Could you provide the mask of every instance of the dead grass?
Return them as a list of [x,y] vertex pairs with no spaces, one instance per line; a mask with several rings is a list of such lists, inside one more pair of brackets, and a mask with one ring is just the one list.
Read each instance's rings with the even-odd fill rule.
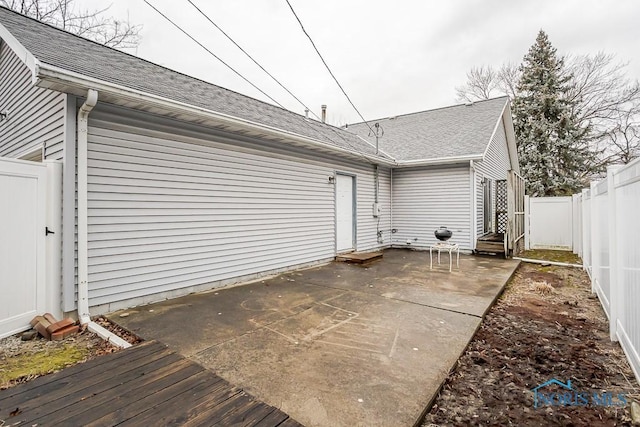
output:
[[575,389],[588,394],[606,392],[626,394],[627,402],[640,400],[640,387],[619,344],[610,341],[608,321],[597,298],[590,291],[590,281],[583,269],[524,263],[517,270],[502,296],[483,321],[477,333],[445,384],[425,420],[423,426],[484,426],[488,425],[547,426],[566,426],[587,427],[605,425],[631,426],[629,404],[622,406],[556,406],[534,407],[534,388],[551,378],[571,381]]
[[531,259],[547,261],[560,262],[572,264],[582,264],[581,258],[575,254],[569,251],[553,250],[527,250],[517,256],[523,258],[527,258]]
[[85,360],[90,352],[89,348],[67,344],[59,347],[48,348],[41,351],[32,353],[30,352],[18,354],[12,357],[3,360],[3,365],[0,369],[0,389],[7,388],[10,384],[27,380],[43,375],[57,371],[63,368],[80,362]]
[[[40,376],[53,373],[70,366],[110,353],[119,351],[118,347],[112,345],[91,332],[85,330],[62,341],[49,341],[41,337],[28,341],[22,341],[19,335],[10,336],[0,340],[0,390],[12,387],[27,382]],[[102,316],[94,320],[101,325],[132,344],[138,343],[142,340],[135,335],[112,323]]]

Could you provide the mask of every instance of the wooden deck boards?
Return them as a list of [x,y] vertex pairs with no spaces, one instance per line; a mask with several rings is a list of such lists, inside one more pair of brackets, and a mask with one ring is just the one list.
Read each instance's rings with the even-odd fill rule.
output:
[[290,427],[301,425],[276,408],[259,401],[201,366],[174,353],[161,343],[151,341],[65,369],[57,373],[38,378],[26,384],[0,391],[0,425],[45,425],[130,426],[169,425],[210,426],[215,425]]

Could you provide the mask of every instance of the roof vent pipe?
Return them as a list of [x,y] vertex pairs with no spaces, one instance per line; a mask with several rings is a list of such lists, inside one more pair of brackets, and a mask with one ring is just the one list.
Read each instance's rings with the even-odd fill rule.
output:
[[322,112],[321,117],[322,123],[325,123],[326,121],[326,115],[327,105],[322,105],[321,108]]
[[305,118],[308,119],[309,117],[309,109],[307,108],[305,108]]

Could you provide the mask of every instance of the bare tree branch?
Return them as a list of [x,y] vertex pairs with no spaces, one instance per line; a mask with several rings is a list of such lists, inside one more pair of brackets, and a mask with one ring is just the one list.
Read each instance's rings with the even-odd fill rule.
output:
[[497,72],[490,66],[483,66],[479,67],[473,67],[467,74],[467,83],[462,86],[456,87],[456,91],[458,100],[469,102],[491,98],[494,91],[498,86],[499,80],[498,72]]
[[508,95],[512,99],[514,99],[516,95],[516,85],[519,79],[521,74],[520,69],[518,64],[513,63],[509,62],[510,63],[504,63],[500,68],[498,72],[498,76],[499,80],[498,87],[502,93]]
[[76,8],[73,0],[0,0],[0,5],[25,15],[110,47],[122,49],[138,47],[142,25],[134,25],[130,23],[128,18],[124,20],[119,20],[112,17],[104,16],[110,7],[96,10],[81,10]]
[[[594,55],[568,55],[562,58],[565,64],[563,77],[569,79],[570,89],[566,95],[566,100],[573,108],[572,112],[578,119],[580,127],[586,131],[581,142],[588,145],[594,153],[599,153],[600,167],[615,162],[627,162],[640,155],[637,147],[638,133],[638,122],[640,118],[640,84],[636,81],[632,81],[626,76],[627,63],[616,61],[615,55],[600,52]],[[496,69],[488,65],[471,69],[467,74],[467,81],[464,85],[456,87],[457,99],[463,101],[477,101],[505,94],[509,95],[513,101],[517,95],[516,85],[521,75],[519,65],[507,63]]]
[[514,99],[516,91],[515,87],[520,75],[518,64],[509,63],[505,63],[498,69],[489,66],[473,67],[467,74],[467,81],[464,85],[456,87],[457,100],[461,101],[470,102],[488,99],[499,96],[507,95]]

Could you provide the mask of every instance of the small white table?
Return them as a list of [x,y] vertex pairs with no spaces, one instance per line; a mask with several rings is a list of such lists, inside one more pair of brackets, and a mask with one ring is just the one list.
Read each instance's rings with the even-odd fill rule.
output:
[[430,246],[430,269],[433,269],[433,260],[432,251],[437,249],[438,257],[438,264],[440,264],[440,252],[444,251],[449,253],[449,272],[453,271],[452,270],[452,252],[456,251],[457,261],[456,265],[459,269],[459,245],[454,243],[439,242]]

